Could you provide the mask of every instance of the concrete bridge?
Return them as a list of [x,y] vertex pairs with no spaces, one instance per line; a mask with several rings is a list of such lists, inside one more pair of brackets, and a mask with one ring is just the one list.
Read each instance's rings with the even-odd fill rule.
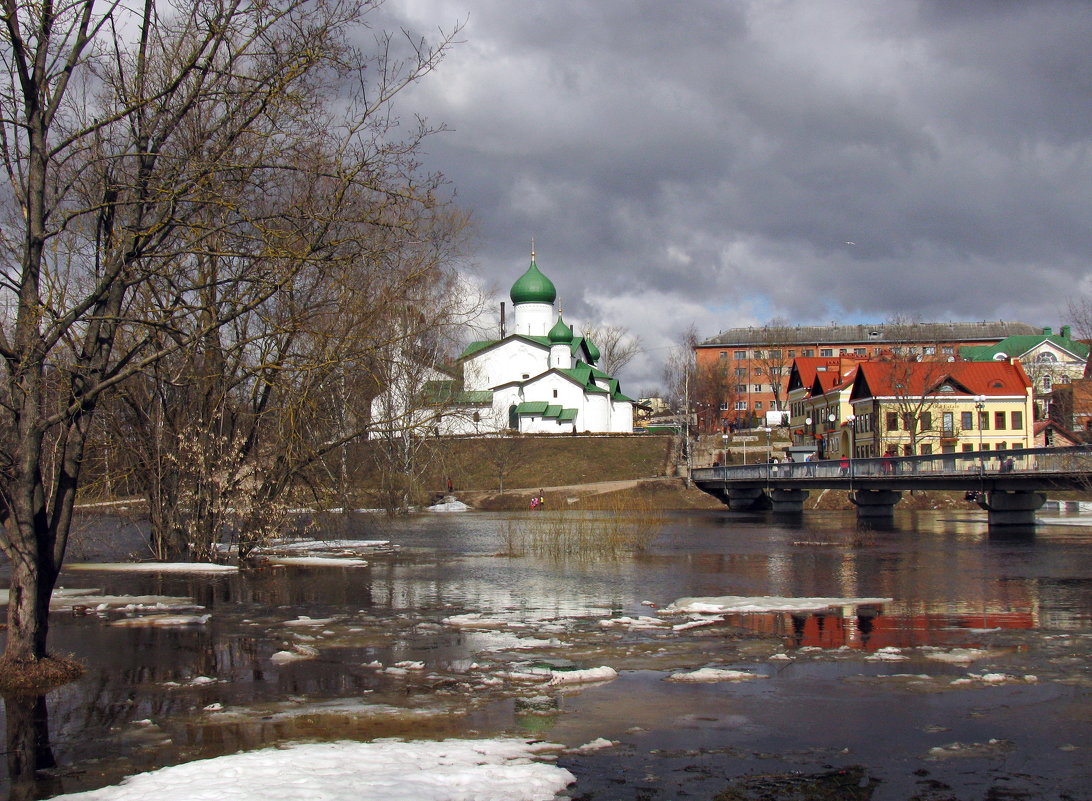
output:
[[905,490],[954,490],[972,494],[979,506],[988,512],[989,526],[1034,525],[1036,511],[1044,504],[1048,490],[1092,490],[1092,445],[1079,447],[949,453],[922,456],[739,465],[692,469],[690,476],[695,485],[726,503],[733,510],[770,508],[778,512],[801,512],[811,489],[847,489],[860,518],[889,518]]

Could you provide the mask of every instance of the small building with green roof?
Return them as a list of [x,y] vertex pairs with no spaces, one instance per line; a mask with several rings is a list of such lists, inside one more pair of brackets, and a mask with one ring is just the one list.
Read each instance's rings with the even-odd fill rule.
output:
[[1048,398],[1055,385],[1069,383],[1083,376],[1089,355],[1089,345],[1072,338],[1070,326],[1062,326],[1058,335],[1049,327],[1043,328],[1042,333],[1009,336],[994,345],[970,346],[961,347],[959,351],[961,358],[968,361],[1002,361],[1012,358],[1018,359],[1033,383],[1040,418],[1049,417]]

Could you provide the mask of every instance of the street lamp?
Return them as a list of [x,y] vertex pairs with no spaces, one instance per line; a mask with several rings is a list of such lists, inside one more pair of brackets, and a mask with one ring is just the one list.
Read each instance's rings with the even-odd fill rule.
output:
[[977,411],[978,423],[978,431],[980,462],[980,472],[984,472],[984,458],[982,454],[983,448],[983,431],[984,415],[983,410],[985,406],[986,397],[983,395],[977,395],[974,397],[975,403],[975,407]]
[[855,426],[856,416],[850,413],[846,418],[846,423],[849,427],[850,435],[850,447],[848,456],[851,459],[855,457]]

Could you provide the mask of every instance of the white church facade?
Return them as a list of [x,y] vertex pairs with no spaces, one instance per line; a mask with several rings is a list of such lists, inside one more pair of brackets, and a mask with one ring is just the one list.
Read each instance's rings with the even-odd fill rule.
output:
[[499,339],[471,342],[458,358],[455,377],[434,373],[423,394],[436,399],[431,410],[420,409],[412,416],[431,415],[427,428],[440,435],[474,435],[508,431],[529,434],[632,433],[635,402],[621,392],[618,381],[594,366],[602,354],[590,340],[576,334],[554,307],[557,294],[553,283],[538,268],[533,252],[529,269],[511,286],[510,297],[513,305],[511,330],[505,330],[503,319]]
[[514,308],[511,332],[502,330],[500,339],[472,342],[459,357],[462,373],[463,393],[484,400],[488,392],[489,408],[478,411],[478,426],[462,412],[452,421],[467,433],[481,430],[481,422],[496,430],[506,429],[523,433],[632,433],[634,401],[622,393],[618,381],[595,367],[601,353],[589,339],[577,335],[554,308],[557,292],[552,282],[539,270],[533,252],[529,269],[513,284],[509,295]]

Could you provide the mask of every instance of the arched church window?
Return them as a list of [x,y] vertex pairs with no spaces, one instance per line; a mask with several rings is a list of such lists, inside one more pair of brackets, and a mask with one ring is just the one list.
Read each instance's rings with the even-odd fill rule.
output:
[[517,405],[513,403],[509,408],[508,416],[509,418],[509,422],[508,427],[511,429],[518,429],[518,422]]

